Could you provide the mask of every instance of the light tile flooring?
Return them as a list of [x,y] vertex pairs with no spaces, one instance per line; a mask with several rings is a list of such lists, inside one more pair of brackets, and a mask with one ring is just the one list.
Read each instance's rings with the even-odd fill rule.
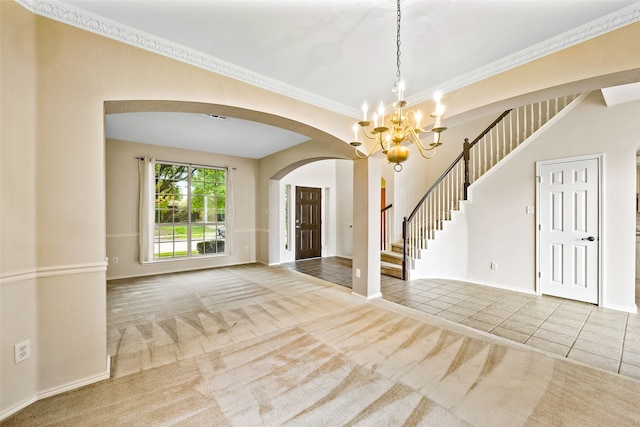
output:
[[[538,296],[451,280],[420,279],[408,282],[381,275],[381,290],[384,299],[461,324],[571,359],[640,380],[640,315],[600,308],[595,305],[547,296]],[[283,264],[282,267],[289,268],[351,288],[351,261],[343,258],[322,258]],[[640,284],[636,282],[636,289],[640,290]]]

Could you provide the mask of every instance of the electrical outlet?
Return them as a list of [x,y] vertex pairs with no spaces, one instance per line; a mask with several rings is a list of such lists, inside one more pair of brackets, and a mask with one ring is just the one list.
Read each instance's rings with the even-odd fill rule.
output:
[[356,269],[356,276],[358,279],[361,275],[361,271],[360,269]]
[[492,270],[496,270],[498,269],[497,264],[496,262],[491,262],[490,265],[490,269]]
[[30,340],[27,340],[20,343],[15,344],[14,349],[15,353],[14,355],[15,365],[27,359],[29,359],[31,354],[30,349]]
[[119,260],[119,258],[117,257],[113,257],[112,260],[113,264],[118,264]]

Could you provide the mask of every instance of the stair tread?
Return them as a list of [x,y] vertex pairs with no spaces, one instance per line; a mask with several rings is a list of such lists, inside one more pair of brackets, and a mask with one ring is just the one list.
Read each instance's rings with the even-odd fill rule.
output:
[[384,251],[384,250],[380,252],[382,254],[397,258],[402,258],[403,256],[403,254],[398,252],[390,251]]
[[381,274],[393,277],[400,279],[402,279],[402,266],[400,265],[381,261]]
[[402,269],[402,265],[400,264],[396,264],[383,261],[381,261],[381,268],[401,269]]

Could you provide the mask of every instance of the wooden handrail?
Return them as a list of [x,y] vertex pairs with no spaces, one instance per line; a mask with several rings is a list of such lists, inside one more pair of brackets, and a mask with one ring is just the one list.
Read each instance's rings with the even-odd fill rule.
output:
[[429,240],[434,238],[435,231],[443,228],[443,221],[449,219],[453,210],[459,209],[460,201],[468,199],[468,190],[471,184],[509,154],[516,148],[573,101],[579,95],[567,95],[506,110],[502,113],[484,130],[470,142],[466,137],[463,144],[463,151],[425,193],[411,212],[402,222],[403,258],[403,269],[402,276],[404,280],[409,280],[409,264],[417,252],[426,248]]
[[496,126],[503,119],[513,110],[511,109],[505,111],[478,136],[470,143],[470,148],[472,147],[477,143]]
[[510,109],[505,111],[483,131],[469,144],[466,138],[463,151],[425,193],[413,210],[409,216],[404,218],[402,226],[403,250],[402,277],[406,281],[408,277],[408,263],[409,263],[407,247],[408,243],[408,225],[412,221],[422,205],[428,197],[438,186],[461,160],[465,159],[465,180],[463,201],[467,199],[467,194],[469,171],[468,161],[469,149],[479,141],[487,134],[513,110]]
[[409,223],[413,218],[417,212],[419,208],[424,202],[428,196],[438,185],[463,157],[463,154],[460,154],[454,161],[447,169],[435,182],[424,195],[413,210],[407,219],[408,219]]
[[381,209],[380,220],[380,251],[386,250],[388,240],[387,236],[388,228],[387,213],[393,206],[393,204],[389,204],[389,205]]

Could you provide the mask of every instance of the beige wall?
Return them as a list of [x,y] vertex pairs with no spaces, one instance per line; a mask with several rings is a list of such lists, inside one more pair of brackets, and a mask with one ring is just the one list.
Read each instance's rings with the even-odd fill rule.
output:
[[[106,140],[106,254],[112,262],[114,257],[118,257],[119,263],[110,262],[107,271],[107,279],[138,276],[255,262],[256,204],[256,192],[258,169],[258,160],[248,159],[123,141]],[[156,159],[215,166],[227,167],[229,172],[228,215],[227,234],[229,238],[228,254],[180,261],[162,261],[140,264],[138,252],[138,161],[135,157],[148,156]]]
[[354,201],[353,194],[353,187],[348,185],[342,185],[342,183],[349,183],[353,182],[353,162],[336,162],[336,182],[341,184],[337,186],[336,201],[338,212],[336,220],[336,233],[337,237],[336,246],[336,255],[342,257],[351,258],[353,254],[353,205]]
[[[235,108],[250,113],[247,118],[277,124],[310,136],[308,145],[261,160],[258,164],[255,207],[255,260],[269,263],[269,180],[296,164],[319,158],[349,158],[342,141],[350,138],[352,119],[222,76],[34,15],[13,1],[0,1],[0,29],[2,37],[1,112],[2,157],[0,163],[2,264],[0,268],[1,315],[0,418],[37,399],[104,378],[107,372],[105,291],[107,234],[106,181],[104,127],[104,106],[106,101],[133,100],[173,100],[211,104],[213,109]],[[636,24],[472,86],[445,96],[451,116],[529,92],[607,73],[640,69],[640,24]],[[29,338],[32,343],[32,358],[18,365],[13,364],[13,343]],[[626,209],[625,197],[614,197],[609,202]],[[367,252],[368,248],[354,248],[354,252]]]
[[[635,312],[635,156],[640,143],[640,101],[606,107],[600,92],[596,91],[555,125],[551,127],[510,161],[471,189],[471,202],[466,211],[469,241],[468,252],[468,280],[534,292],[535,288],[535,215],[526,213],[525,206],[536,204],[535,162],[579,156],[604,154],[601,201],[603,206],[601,243],[602,251],[602,304],[607,307]],[[489,270],[489,262],[498,262],[499,270]]]
[[[321,147],[340,152],[340,136],[349,137],[351,121],[334,113],[62,24],[36,16],[14,2],[0,1],[2,41],[2,155],[1,164],[2,206],[1,325],[0,418],[37,399],[104,378],[108,375],[106,340],[105,282],[106,278],[106,182],[104,124],[105,101],[132,100],[176,100],[228,106],[253,113],[251,118],[277,124],[283,122],[291,129],[318,139]],[[13,343],[31,339],[32,358],[17,365],[13,364]],[[266,198],[253,196],[254,207],[246,212],[248,216],[268,206]],[[246,219],[248,235],[259,218]],[[258,169],[253,165],[249,167],[253,187]]]
[[[0,51],[2,55],[0,77],[0,248],[0,415],[9,408],[27,403],[33,400],[38,381],[37,306],[37,289],[35,275],[37,263],[36,234],[36,130],[35,126],[37,61],[36,48],[36,36],[33,30],[35,18],[29,13],[11,13],[2,2],[0,6]],[[31,339],[32,358],[14,366],[14,344]],[[20,7],[11,5],[15,9]]]
[[[640,100],[610,107],[605,105],[600,91],[595,91],[556,123],[549,127],[528,145],[524,145],[504,163],[493,169],[470,187],[469,198],[463,208],[436,238],[424,255],[424,269],[412,277],[446,277],[531,293],[536,293],[536,214],[526,213],[526,206],[536,206],[536,162],[588,155],[603,155],[602,188],[601,200],[603,211],[601,219],[601,306],[635,313],[635,228],[636,152],[640,146]],[[498,270],[489,269],[491,262],[497,263]]]
[[[343,238],[336,235],[336,225],[337,217],[343,210],[336,207],[336,164],[337,160],[322,160],[304,165],[289,173],[279,181],[279,205],[277,210],[279,218],[277,226],[271,226],[277,236],[276,240],[278,244],[277,254],[279,255],[279,263],[295,261],[296,247],[295,229],[296,209],[296,187],[300,186],[317,188],[321,189],[321,243],[322,257],[335,256],[336,238]],[[289,250],[285,250],[285,204],[288,205],[289,215],[289,226],[291,246]],[[285,203],[285,185],[291,185],[290,199]]]
[[[448,126],[458,125],[468,120],[496,114],[514,105],[523,105],[537,101],[626,83],[640,81],[640,22],[636,22],[595,38],[590,39],[546,56],[513,68],[444,95],[443,100],[447,108],[445,115],[450,119]],[[420,107],[425,111],[433,111],[432,103],[426,103]]]
[[317,140],[312,140],[302,144],[266,157],[260,160],[257,198],[258,202],[257,223],[257,241],[256,248],[258,261],[265,264],[275,264],[280,262],[279,238],[277,234],[280,220],[279,187],[278,181],[295,168],[318,160],[335,159],[345,159],[352,150],[348,145],[340,149]]

